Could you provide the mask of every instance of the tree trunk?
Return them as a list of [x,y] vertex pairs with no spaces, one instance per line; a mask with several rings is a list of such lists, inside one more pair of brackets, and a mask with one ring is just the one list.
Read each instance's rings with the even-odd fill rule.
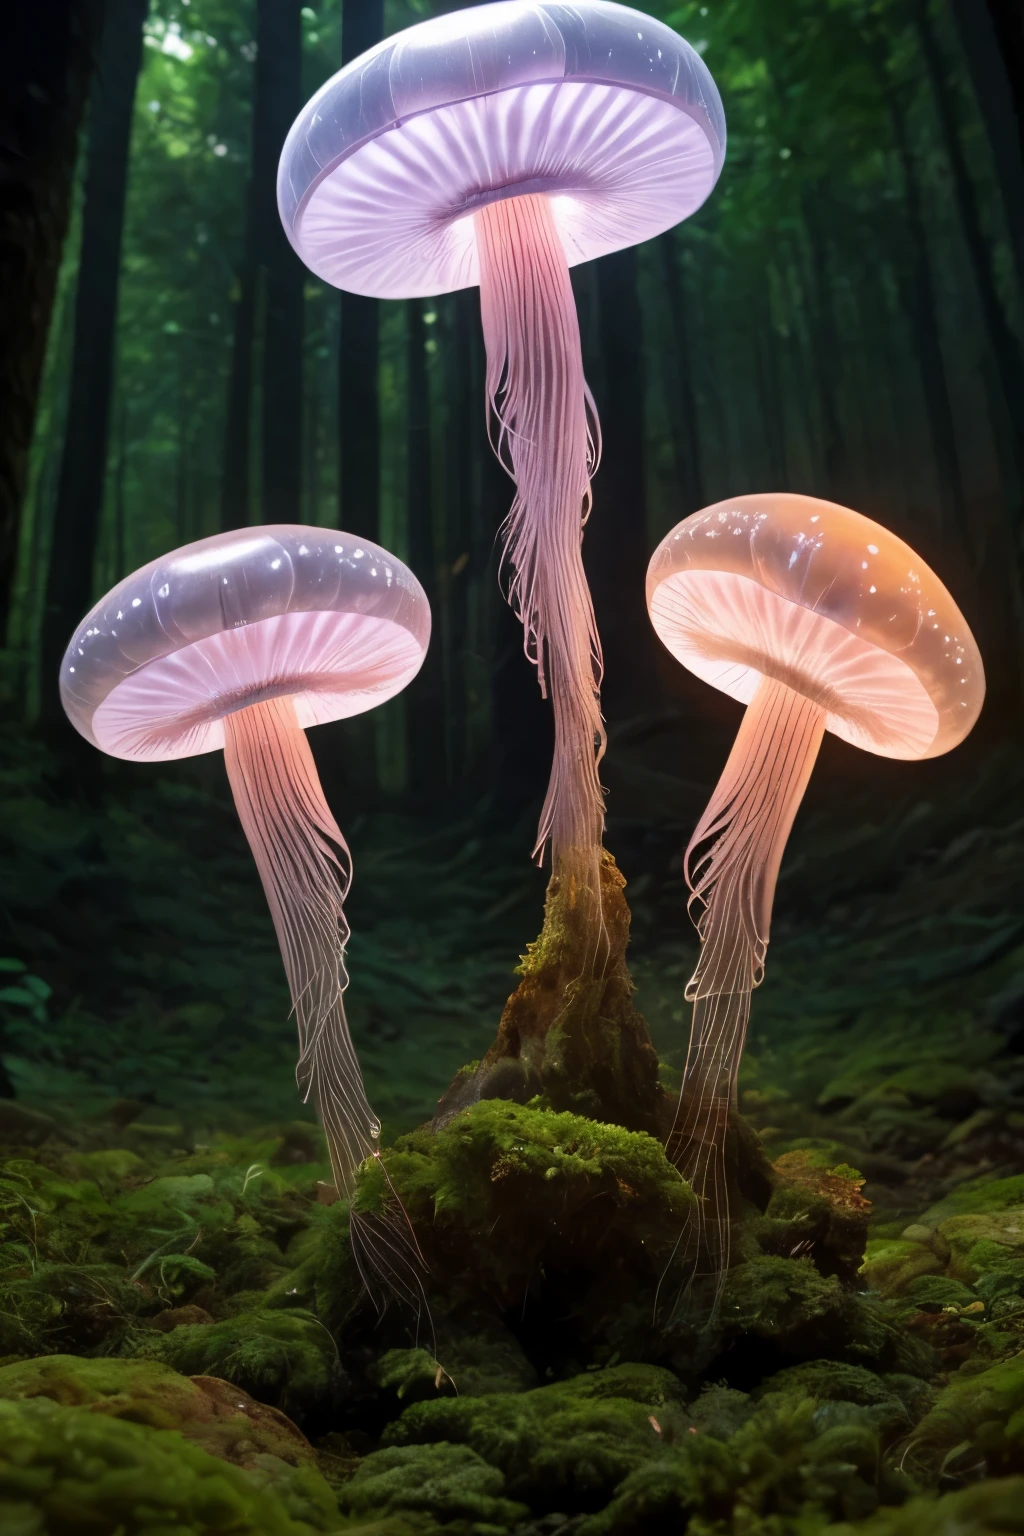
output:
[[915,0],[914,26],[931,87],[950,171],[959,217],[973,272],[989,341],[1009,415],[1010,430],[999,433],[1006,440],[1004,451],[1013,457],[1017,497],[1024,480],[1024,441],[1020,436],[1024,419],[1024,369],[1019,342],[1011,330],[999,296],[991,253],[984,235],[977,191],[966,163],[953,101],[926,2]]
[[965,502],[954,415],[939,336],[937,302],[919,183],[910,145],[903,105],[898,90],[888,78],[887,62],[876,46],[873,51],[903,184],[906,240],[894,242],[894,267],[903,306],[910,326],[924,396],[937,472],[940,510],[939,536],[962,536],[965,525]]
[[[380,442],[378,380],[379,309],[377,299],[343,291],[340,296],[340,336],[338,397],[340,460],[339,487],[339,526],[375,541],[379,539],[380,511]],[[383,0],[342,0],[342,61],[343,67],[382,39],[384,33]]]
[[673,451],[684,513],[689,514],[705,505],[697,405],[692,376],[692,349],[688,316],[688,301],[673,231],[667,231],[658,238],[662,277],[668,302],[671,332],[671,347],[662,344],[658,350],[664,364],[673,358],[676,366],[672,370],[675,386],[671,393],[678,399],[678,419],[673,425]]
[[771,290],[769,276],[764,273],[757,298],[758,318],[754,328],[754,360],[755,382],[766,445],[770,479],[773,488],[784,489],[788,484],[788,473],[784,395],[778,357],[778,344],[772,324]]
[[645,576],[650,553],[646,514],[645,377],[642,316],[637,285],[637,259],[634,247],[601,258],[596,264],[598,318],[604,383],[598,403],[603,433],[602,461],[594,482],[594,509],[584,538],[584,559],[604,651],[605,669],[602,697],[606,715],[613,721],[640,712],[649,701],[654,678],[655,641],[645,606]]
[[445,679],[448,781],[450,785],[463,784],[467,769],[467,688],[466,650],[468,645],[469,585],[474,574],[472,559],[472,428],[475,402],[470,394],[473,371],[473,331],[480,302],[475,289],[453,293],[448,302],[449,323],[445,339],[445,396],[449,407],[445,438],[445,525],[443,601],[447,619]]
[[266,277],[262,369],[262,522],[301,522],[303,359],[303,296],[305,269],[286,238],[277,207],[276,184],[279,158],[285,138],[303,103],[301,68],[302,40],[299,0],[258,0],[258,36],[253,133],[253,210],[259,261]]
[[1024,295],[1024,32],[1022,28],[1020,0],[951,0],[951,7],[987,137],[1001,193],[1019,286]]
[[228,396],[221,495],[221,526],[226,529],[246,526],[253,520],[254,498],[251,477],[254,388],[259,381],[262,406],[260,427],[261,519],[265,522],[301,521],[303,359],[302,355],[304,267],[289,245],[277,211],[276,184],[278,162],[285,137],[302,105],[300,8],[297,0],[257,0],[257,49],[253,88],[250,179],[246,190],[244,246],[237,277],[239,293],[234,310],[232,361]]
[[833,497],[838,496],[845,458],[845,445],[838,396],[843,359],[832,293],[834,275],[831,270],[828,242],[815,208],[808,204],[804,209],[804,223],[807,231],[810,260],[810,288],[813,296],[814,322],[810,335],[821,427],[821,451],[827,491]]
[[245,250],[241,271],[238,276],[239,295],[234,304],[233,336],[221,484],[221,526],[224,531],[249,525],[251,502],[250,469],[253,372],[253,342],[255,326],[255,270],[251,248],[251,188],[247,196]]
[[142,51],[142,29],[148,8],[147,0],[110,0],[95,85],[90,106],[89,141],[80,259],[75,306],[74,347],[65,434],[49,564],[42,635],[41,709],[45,721],[60,718],[57,678],[62,657],[73,628],[90,605],[95,555],[103,502],[115,344],[118,286],[133,108]]
[[407,345],[407,541],[410,566],[424,588],[434,615],[434,632],[422,670],[407,693],[407,755],[409,782],[414,798],[432,802],[445,783],[445,730],[442,683],[440,621],[437,605],[437,574],[438,554],[433,511],[430,402],[423,301],[414,298],[406,303]]
[[28,477],[29,453],[62,248],[68,224],[79,129],[89,85],[102,11],[101,0],[35,0],[12,8],[0,60],[0,183],[4,187],[0,220],[0,645],[6,633],[18,543],[19,520]]

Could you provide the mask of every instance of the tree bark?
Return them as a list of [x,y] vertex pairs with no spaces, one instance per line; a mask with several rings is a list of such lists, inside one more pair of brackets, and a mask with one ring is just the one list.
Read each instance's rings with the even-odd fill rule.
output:
[[472,558],[472,427],[475,403],[470,392],[473,373],[473,331],[479,307],[478,293],[471,288],[453,294],[448,301],[448,324],[445,337],[445,397],[448,404],[448,418],[445,436],[445,519],[443,605],[446,622],[445,693],[446,700],[448,784],[462,785],[467,775],[467,680],[466,657],[469,617],[469,585],[474,574]]
[[831,270],[828,242],[815,208],[808,204],[804,209],[804,222],[807,233],[810,259],[810,287],[813,295],[814,315],[811,342],[821,429],[821,452],[827,490],[834,498],[838,495],[845,459],[845,445],[838,398],[838,389],[843,363],[843,354],[832,295],[833,274]]
[[788,470],[784,395],[778,357],[778,343],[772,327],[771,293],[768,275],[764,274],[757,300],[758,317],[754,327],[754,363],[755,381],[767,452],[769,471],[773,488],[784,489],[788,484]]
[[898,90],[888,78],[887,61],[876,45],[873,50],[903,185],[906,239],[893,242],[893,265],[904,309],[910,325],[924,397],[937,472],[941,518],[938,534],[962,536],[965,525],[965,499],[954,415],[939,336],[937,301],[919,183],[909,140],[904,109]]
[[1001,190],[1003,206],[1020,290],[1024,293],[1024,29],[1020,0],[949,0]]
[[[340,468],[339,477],[339,526],[375,541],[379,539],[380,511],[380,439],[378,379],[379,305],[375,298],[341,291],[340,300],[340,335],[338,399]],[[342,63],[343,67],[382,39],[384,32],[383,0],[342,0]]]
[[601,698],[610,719],[639,713],[650,700],[654,677],[655,642],[645,606],[645,578],[650,553],[646,513],[645,376],[642,315],[637,285],[637,259],[634,247],[601,258],[596,264],[598,317],[604,385],[598,402],[603,436],[602,462],[594,480],[594,510],[584,538],[584,560],[593,596],[606,664]]
[[437,602],[437,575],[438,555],[432,489],[431,418],[423,301],[414,298],[406,303],[407,347],[407,536],[409,564],[424,588],[434,616],[434,631],[424,665],[407,694],[407,759],[413,798],[432,801],[445,784],[445,729],[441,666],[440,621]]
[[301,24],[299,0],[258,0],[259,25],[253,141],[253,208],[260,265],[264,273],[265,297],[262,372],[262,522],[301,522],[303,362],[303,297],[305,269],[286,238],[277,207],[276,184],[279,158],[285,138],[303,103],[301,69]]
[[276,190],[277,167],[284,139],[302,105],[300,8],[297,0],[257,0],[257,49],[253,89],[250,177],[246,191],[243,253],[237,275],[240,296],[235,300],[232,357],[227,409],[221,495],[221,526],[228,529],[247,526],[253,519],[255,499],[251,482],[255,384],[260,383],[262,403],[259,448],[261,475],[260,511],[263,522],[296,522],[301,521],[304,267],[287,242],[277,209]]
[[62,248],[68,224],[79,129],[89,87],[102,12],[101,0],[37,0],[12,7],[0,59],[0,410],[0,645],[7,629],[23,499],[27,485],[30,448]]
[[98,74],[90,105],[89,140],[80,260],[75,304],[74,345],[65,435],[48,571],[42,635],[41,711],[45,721],[61,717],[56,677],[72,630],[90,604],[105,480],[114,360],[118,286],[134,100],[142,53],[142,29],[148,8],[147,0],[110,0],[101,48]]
[[990,248],[984,235],[977,191],[965,159],[953,99],[925,0],[915,0],[913,23],[931,88],[950,172],[961,227],[970,260],[990,346],[1009,414],[1011,431],[999,434],[1006,439],[1005,449],[1013,458],[1017,493],[1024,482],[1024,444],[1020,430],[1024,420],[1024,369],[1020,345],[1010,327],[999,296]]
[[225,427],[224,452],[221,481],[221,526],[224,531],[246,526],[250,521],[251,496],[250,473],[253,373],[253,342],[255,326],[255,297],[256,275],[251,248],[251,190],[247,193],[245,248],[241,270],[238,275],[239,295],[234,304],[232,353]]
[[674,379],[678,408],[677,430],[673,434],[673,452],[684,512],[688,515],[705,504],[697,403],[692,374],[692,348],[688,315],[688,301],[673,231],[667,231],[658,238],[662,277],[669,309],[672,347],[661,346],[658,353],[666,364],[671,356],[675,360]]

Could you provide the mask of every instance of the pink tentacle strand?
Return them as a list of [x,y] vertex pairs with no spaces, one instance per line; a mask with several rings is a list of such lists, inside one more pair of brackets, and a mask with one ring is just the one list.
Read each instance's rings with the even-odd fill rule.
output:
[[531,194],[492,202],[474,212],[480,270],[481,310],[487,358],[486,390],[493,448],[517,487],[504,530],[509,600],[523,625],[525,652],[536,666],[542,692],[552,700],[555,731],[554,757],[534,854],[539,860],[550,840],[553,872],[567,879],[573,902],[588,907],[592,967],[606,944],[600,899],[600,855],[605,811],[598,769],[606,741],[600,706],[601,648],[581,554],[582,533],[591,505],[590,479],[599,456],[599,432],[595,408],[584,378],[578,321],[566,258],[546,196]]
[[400,1296],[419,1314],[424,1306],[420,1256],[414,1235],[397,1197],[394,1210],[382,1216],[359,1213],[354,1203],[357,1169],[366,1159],[379,1155],[380,1122],[369,1104],[343,1006],[343,993],[348,981],[343,952],[350,933],[342,907],[351,880],[351,863],[345,840],[325,800],[305,733],[299,725],[291,698],[279,697],[255,703],[225,716],[225,762],[235,804],[266,894],[288,981],[299,1036],[298,1085],[304,1101],[314,1103],[326,1135],[334,1180],[340,1193],[350,1199],[350,1230],[354,1257],[367,1289],[378,1308],[390,1293]]
[[670,1269],[680,1266],[685,1279],[675,1307],[700,1275],[711,1277],[712,1311],[717,1304],[730,1259],[730,1221],[726,1158],[726,1139],[730,1112],[735,1106],[739,1067],[750,1014],[751,992],[763,978],[774,894],[783,851],[812,771],[824,732],[825,712],[820,706],[776,680],[764,677],[747,709],[723,773],[685,852],[684,869],[691,894],[688,905],[701,939],[700,956],[685,995],[695,1006],[676,1120],[666,1146],[670,1158],[689,1181],[698,1199],[678,1243]]

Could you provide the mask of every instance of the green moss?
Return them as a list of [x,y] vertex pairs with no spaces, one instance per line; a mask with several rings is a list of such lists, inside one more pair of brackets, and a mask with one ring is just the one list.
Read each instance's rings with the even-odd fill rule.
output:
[[90,1412],[160,1430],[177,1430],[189,1441],[221,1459],[246,1468],[258,1486],[271,1487],[291,1514],[320,1528],[330,1528],[336,1516],[335,1500],[317,1469],[315,1452],[300,1432],[283,1414],[263,1406],[233,1384],[210,1378],[192,1380],[155,1361],[51,1356],[0,1367],[0,1398],[14,1400],[47,1399],[62,1406],[88,1408]]
[[240,1386],[261,1401],[271,1403],[300,1419],[310,1408],[329,1399],[339,1382],[340,1366],[337,1348],[331,1334],[319,1320],[303,1310],[277,1311],[256,1308],[219,1323],[176,1327],[152,1346],[163,1360],[185,1375],[217,1375]]
[[685,1434],[680,1385],[672,1373],[651,1366],[623,1365],[517,1395],[449,1399],[413,1405],[386,1431],[385,1440],[392,1445],[410,1446],[442,1441],[469,1447],[504,1474],[508,1494],[539,1509],[592,1510],[600,1508],[624,1477],[659,1451],[665,1436]]
[[[487,1296],[500,1307],[521,1307],[527,1290],[541,1293],[585,1334],[622,1317],[654,1288],[693,1200],[692,1194],[653,1136],[604,1123],[499,1100],[479,1102],[435,1130],[425,1129],[403,1138],[381,1159],[363,1166],[357,1198],[361,1210],[381,1211],[397,1193],[417,1232],[436,1291],[450,1302]],[[331,1283],[336,1295],[346,1284],[343,1273]],[[344,1271],[347,1261],[336,1254],[331,1267]],[[336,1251],[338,1233],[326,1240]],[[643,1326],[649,1329],[649,1301]]]
[[446,1524],[454,1520],[467,1520],[504,1528],[516,1523],[529,1513],[525,1506],[503,1497],[505,1482],[502,1473],[467,1446],[444,1443],[385,1448],[366,1457],[341,1491],[338,1503],[344,1513],[356,1516],[413,1512],[427,1514]]
[[173,1432],[154,1430],[84,1409],[62,1407],[44,1398],[0,1402],[0,1529],[40,1536],[88,1536],[117,1531],[120,1536],[209,1536],[219,1532],[238,1536],[306,1536],[312,1527],[291,1517],[279,1497],[247,1473],[209,1455]]
[[968,1213],[978,1213],[1006,1211],[1014,1207],[1024,1207],[1024,1175],[1015,1175],[1004,1179],[975,1179],[963,1184],[950,1195],[932,1207],[924,1218],[926,1223],[934,1225],[946,1217]]
[[933,1274],[920,1277],[909,1284],[902,1293],[908,1306],[924,1310],[937,1310],[950,1307],[960,1308],[971,1305],[978,1299],[974,1290],[961,1282],[940,1274]]
[[820,1403],[846,1403],[867,1410],[867,1419],[887,1440],[909,1429],[912,1421],[904,1396],[883,1378],[864,1368],[832,1360],[816,1360],[782,1370],[760,1385],[755,1394],[759,1401],[782,1397],[797,1401],[810,1398]]
[[942,1497],[920,1497],[912,1499],[901,1508],[884,1510],[865,1523],[852,1527],[846,1525],[833,1527],[830,1536],[1020,1536],[1024,1531],[1024,1477],[1012,1477],[980,1484]]
[[1015,1471],[1024,1463],[1024,1354],[1020,1354],[986,1370],[972,1373],[969,1367],[962,1368],[939,1393],[934,1404],[913,1433],[907,1449],[906,1463],[930,1482],[940,1473],[975,1477],[984,1473],[995,1476]]
[[[656,1536],[673,1536],[688,1528],[688,1517],[700,1515],[710,1522],[728,1518],[733,1506],[735,1489],[740,1479],[740,1466],[734,1454],[719,1442],[709,1438],[687,1449],[668,1449],[631,1472],[623,1481],[606,1509],[581,1521],[577,1536]],[[723,1529],[716,1524],[711,1529]]]
[[901,1295],[922,1276],[941,1273],[944,1268],[943,1259],[926,1243],[900,1239],[872,1239],[868,1241],[860,1271],[864,1285],[886,1297]]
[[819,1357],[925,1374],[930,1364],[930,1354],[902,1331],[871,1300],[844,1288],[836,1277],[822,1277],[809,1259],[791,1259],[763,1256],[734,1267],[726,1277],[720,1309],[720,1325],[726,1338],[752,1337],[771,1344],[781,1355],[810,1360]]
[[1006,1209],[964,1214],[945,1218],[938,1226],[938,1233],[950,1249],[947,1271],[951,1277],[972,1285],[992,1271],[1017,1269],[1024,1274],[1024,1206]]

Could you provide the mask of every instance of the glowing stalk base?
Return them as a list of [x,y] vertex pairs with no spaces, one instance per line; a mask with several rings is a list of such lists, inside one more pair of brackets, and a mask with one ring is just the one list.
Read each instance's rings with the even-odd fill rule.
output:
[[701,1272],[710,1275],[716,1302],[729,1263],[730,1241],[729,1204],[725,1151],[730,1110],[735,1106],[738,1073],[750,1012],[751,991],[763,978],[774,893],[783,851],[817,756],[824,730],[824,709],[774,679],[763,678],[747,710],[721,778],[686,850],[684,866],[701,941],[700,957],[685,996],[695,1005],[677,1117],[668,1142],[668,1154],[699,1196],[695,1211],[682,1235],[672,1268],[680,1261],[689,1285]]

